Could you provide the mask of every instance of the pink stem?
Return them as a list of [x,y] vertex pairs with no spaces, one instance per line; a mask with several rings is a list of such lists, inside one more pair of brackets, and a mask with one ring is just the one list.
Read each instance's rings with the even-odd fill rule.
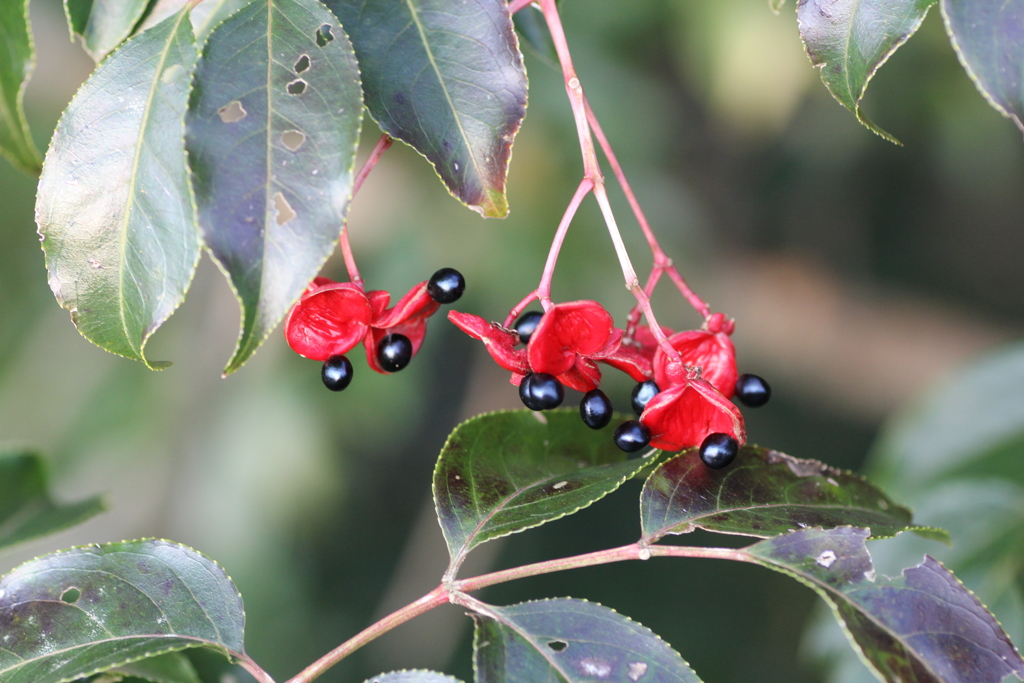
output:
[[594,189],[594,182],[589,178],[584,177],[581,181],[568,206],[556,231],[539,285],[536,291],[537,295],[545,312],[551,309],[551,285],[560,250],[572,220],[582,201],[589,192]]
[[[377,142],[366,160],[354,179],[352,193],[353,197],[358,193],[366,179],[384,153],[393,143],[393,139],[385,132]],[[347,219],[342,228],[340,239],[340,244],[350,281],[361,289],[363,288],[363,281],[358,270],[349,241]]]
[[511,0],[508,4],[510,14],[514,14],[519,11],[532,4],[536,0]]
[[[711,314],[709,306],[688,286],[658,242],[609,142],[602,129],[588,101],[584,100],[588,121],[628,201],[650,247],[654,260],[652,275],[656,280],[655,272],[667,271],[684,297],[706,320]],[[634,310],[638,320],[639,306]],[[634,319],[634,313],[630,313],[630,319]],[[649,297],[653,290],[647,292]]]
[[505,321],[503,326],[507,329],[510,329],[514,321],[520,314],[527,305],[537,298],[538,294],[536,289],[532,291],[511,310]]

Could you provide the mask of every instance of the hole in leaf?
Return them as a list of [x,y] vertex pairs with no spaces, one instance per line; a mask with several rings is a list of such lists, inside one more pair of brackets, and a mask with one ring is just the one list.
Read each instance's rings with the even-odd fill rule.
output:
[[218,114],[223,123],[234,123],[243,119],[247,116],[247,112],[239,101],[235,100],[218,110]]
[[287,200],[281,192],[277,192],[273,197],[275,212],[275,219],[278,225],[283,225],[293,219],[297,215]]
[[297,74],[305,71],[309,69],[311,63],[308,55],[303,54],[296,62],[294,66],[294,70]]
[[563,641],[555,640],[547,643],[548,647],[555,652],[561,652],[567,649],[568,643]]
[[297,95],[301,94],[305,91],[307,83],[303,79],[299,78],[291,82],[287,86],[287,92],[292,95]]
[[283,132],[281,138],[282,142],[287,149],[293,152],[298,150],[304,143],[306,139],[306,135],[302,132],[298,130],[288,130]]
[[81,595],[81,591],[75,587],[71,587],[64,591],[61,596],[62,601],[69,604],[73,604],[78,601]]
[[316,32],[315,37],[318,46],[323,47],[327,45],[330,42],[334,40],[331,30],[331,26],[327,24],[323,24]]

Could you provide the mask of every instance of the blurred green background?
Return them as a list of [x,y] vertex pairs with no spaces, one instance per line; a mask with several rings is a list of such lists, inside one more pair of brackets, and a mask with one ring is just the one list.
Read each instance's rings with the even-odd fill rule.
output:
[[[565,0],[564,20],[582,83],[665,247],[690,282],[716,309],[736,318],[740,370],[764,375],[776,390],[772,404],[747,414],[751,441],[844,468],[860,468],[884,419],[958,365],[1018,336],[1024,319],[1022,279],[1024,150],[1018,130],[986,105],[958,64],[935,12],[875,78],[865,103],[867,115],[906,144],[898,148],[871,134],[829,96],[801,49],[792,5],[776,17],[762,0]],[[398,376],[377,376],[354,351],[356,380],[343,394],[330,394],[319,382],[319,364],[295,356],[277,333],[241,372],[220,379],[237,334],[238,308],[218,271],[204,260],[186,303],[149,345],[152,357],[176,362],[161,374],[98,350],[80,337],[49,291],[33,220],[34,180],[0,165],[0,441],[34,446],[49,456],[60,497],[107,492],[112,510],[88,524],[0,556],[2,571],[36,554],[73,544],[157,535],[190,544],[221,562],[239,585],[248,611],[247,650],[280,681],[365,626],[435,586],[447,560],[428,494],[433,461],[457,421],[484,410],[519,406],[515,391],[478,345],[437,315],[420,356]],[[354,248],[368,285],[399,295],[444,265],[464,272],[469,289],[456,308],[499,320],[538,280],[550,237],[582,173],[575,131],[558,71],[527,49],[531,104],[513,156],[508,188],[513,214],[505,221],[484,221],[449,197],[424,159],[400,144],[387,154],[353,204],[350,224]],[[661,561],[602,567],[520,581],[484,591],[482,599],[502,603],[565,594],[600,602],[644,623],[675,646],[708,683],[824,681],[827,668],[802,645],[815,597],[801,585],[758,568],[697,561]],[[636,482],[572,518],[485,546],[471,556],[465,575],[634,541],[638,532]],[[408,624],[351,657],[321,680],[358,681],[383,670],[429,666],[471,680],[469,619],[452,606]],[[92,63],[68,38],[58,0],[32,0],[32,17],[40,57],[25,103],[40,148]],[[595,204],[586,202],[569,236],[555,280],[555,299],[597,298],[623,323],[630,302]],[[677,328],[695,327],[699,320],[665,284],[654,299],[662,323]],[[639,272],[651,262],[619,191],[611,191]],[[609,372],[608,394],[625,408],[631,383]],[[684,543],[722,543],[721,539],[693,534]],[[324,273],[344,277],[339,258]],[[378,136],[369,122],[364,153]]]

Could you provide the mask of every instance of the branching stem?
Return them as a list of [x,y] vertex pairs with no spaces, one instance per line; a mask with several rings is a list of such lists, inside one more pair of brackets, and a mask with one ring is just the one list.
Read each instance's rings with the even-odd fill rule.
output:
[[416,601],[388,615],[322,657],[286,683],[309,683],[346,657],[373,640],[396,627],[447,602],[485,613],[487,606],[466,594],[471,592],[512,580],[579,568],[632,560],[645,560],[655,557],[687,557],[721,559],[746,562],[754,561],[743,549],[648,545],[641,541],[629,545],[576,556],[541,562],[442,584]]
[[[356,195],[371,172],[384,153],[393,144],[393,140],[386,132],[376,143],[369,156],[360,169],[353,182],[352,197]],[[348,238],[347,218],[342,227],[340,238],[340,244],[350,281],[362,289],[363,281],[359,273]]]

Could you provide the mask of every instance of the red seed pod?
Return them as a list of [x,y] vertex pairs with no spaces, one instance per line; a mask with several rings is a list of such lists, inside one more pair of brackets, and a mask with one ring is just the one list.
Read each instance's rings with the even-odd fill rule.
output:
[[441,306],[430,297],[427,291],[427,281],[415,285],[392,309],[385,309],[390,299],[390,294],[382,291],[373,291],[368,294],[369,304],[374,315],[364,339],[368,363],[372,369],[383,374],[389,374],[380,364],[377,351],[381,340],[389,334],[402,334],[411,341],[413,357],[419,351],[425,337],[427,320]]
[[738,375],[735,358],[735,350],[731,340],[725,332],[713,332],[703,330],[683,331],[668,338],[670,345],[680,354],[681,364],[674,361],[659,347],[654,355],[653,362],[654,378],[659,387],[671,387],[685,382],[689,375],[687,367],[702,369],[700,378],[709,382],[727,398],[731,398],[735,389],[735,383]]
[[289,345],[296,353],[313,360],[324,361],[330,357],[347,353],[366,336],[372,316],[369,302],[365,294],[356,286],[350,283],[339,283],[318,277],[289,313],[284,326],[286,339]]
[[[512,372],[520,378],[531,372],[527,359],[526,348],[515,348],[518,341],[517,335],[495,323],[489,322],[479,316],[455,311],[449,311],[448,319],[460,329],[476,339],[483,341],[488,352],[498,365]],[[514,378],[513,383],[518,385]]]
[[672,387],[657,394],[648,403],[640,419],[652,434],[650,446],[669,451],[676,451],[700,445],[710,433],[724,433],[734,437],[741,446],[746,440],[744,421],[739,409],[711,384],[703,379],[693,379]]
[[611,315],[597,302],[584,300],[557,304],[545,313],[530,339],[527,350],[530,365],[534,372],[542,372],[558,376],[567,372],[575,365],[577,356],[590,357],[602,357],[610,355],[617,349],[621,340],[621,332],[615,329]]

